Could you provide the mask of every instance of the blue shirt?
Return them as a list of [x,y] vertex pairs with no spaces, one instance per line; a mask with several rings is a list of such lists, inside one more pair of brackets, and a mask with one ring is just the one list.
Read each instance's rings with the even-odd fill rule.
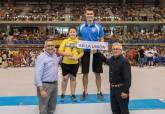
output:
[[78,35],[80,38],[80,40],[91,41],[99,41],[100,39],[100,38],[104,37],[104,32],[102,26],[98,24],[94,21],[90,27],[86,21],[84,24],[83,24],[79,26],[78,31]]
[[50,55],[49,53],[45,51],[46,52],[41,53],[37,58],[35,66],[35,73],[34,82],[37,87],[42,86],[42,82],[45,81],[50,82],[57,81],[58,79],[58,66],[60,61],[60,57],[56,57],[58,56],[54,54],[55,55]]

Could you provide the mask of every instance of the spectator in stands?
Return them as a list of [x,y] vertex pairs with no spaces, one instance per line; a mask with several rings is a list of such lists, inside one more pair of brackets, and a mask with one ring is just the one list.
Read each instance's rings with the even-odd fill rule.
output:
[[143,45],[139,51],[139,63],[140,67],[143,67],[144,65],[145,53],[145,49]]
[[160,57],[160,61],[162,65],[165,65],[165,50],[161,52]]
[[1,66],[3,62],[2,57],[1,51],[0,53],[0,66]]
[[148,64],[149,66],[153,66],[153,59],[154,53],[152,49],[153,48],[149,48],[149,49],[145,51],[145,56],[146,54]]

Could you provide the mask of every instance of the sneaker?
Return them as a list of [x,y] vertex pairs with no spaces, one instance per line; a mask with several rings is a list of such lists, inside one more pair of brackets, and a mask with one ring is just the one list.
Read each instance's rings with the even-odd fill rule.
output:
[[64,102],[64,99],[65,95],[63,93],[61,96],[61,102]]
[[97,94],[98,100],[99,98],[102,102],[104,100],[104,96],[103,96],[102,92],[98,93]]
[[73,102],[77,102],[76,96],[74,94],[73,96],[72,94],[71,99]]
[[80,99],[81,101],[85,100],[88,95],[87,93],[83,92],[83,93]]

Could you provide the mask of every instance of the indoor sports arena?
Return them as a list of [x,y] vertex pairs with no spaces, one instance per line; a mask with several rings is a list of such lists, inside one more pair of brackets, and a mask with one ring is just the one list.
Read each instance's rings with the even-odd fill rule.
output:
[[46,0],[0,0],[0,90],[0,114],[165,114],[165,88],[164,84],[165,80],[165,0]]

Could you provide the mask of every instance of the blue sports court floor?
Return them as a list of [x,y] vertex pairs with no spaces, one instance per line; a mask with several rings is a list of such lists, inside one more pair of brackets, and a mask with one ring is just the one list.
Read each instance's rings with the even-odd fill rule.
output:
[[[6,69],[0,69],[1,74],[0,87],[1,92],[0,93],[0,114],[38,114],[38,100],[36,96],[36,89],[33,84],[33,76],[34,68],[10,68]],[[129,107],[131,114],[165,114],[165,101],[162,99],[165,99],[165,93],[164,95],[165,89],[164,85],[165,79],[165,74],[164,76],[165,68],[163,67],[158,67],[150,68],[146,67],[142,69],[137,67],[132,67],[132,85],[130,91],[130,102]],[[109,94],[108,70],[108,69],[105,65],[104,69],[106,71],[102,75],[102,89],[105,97],[104,101],[99,101],[96,95],[95,78],[93,74],[94,73],[90,73],[89,82],[89,94],[88,98],[84,101],[80,101],[80,97],[82,90],[82,85],[81,81],[82,75],[78,73],[77,80],[77,94],[78,102],[74,103],[71,100],[69,95],[70,93],[69,85],[68,83],[67,95],[63,103],[60,102],[60,95],[61,91],[60,89],[61,75],[59,72],[59,92],[57,109],[55,114],[107,114],[111,114]]]

